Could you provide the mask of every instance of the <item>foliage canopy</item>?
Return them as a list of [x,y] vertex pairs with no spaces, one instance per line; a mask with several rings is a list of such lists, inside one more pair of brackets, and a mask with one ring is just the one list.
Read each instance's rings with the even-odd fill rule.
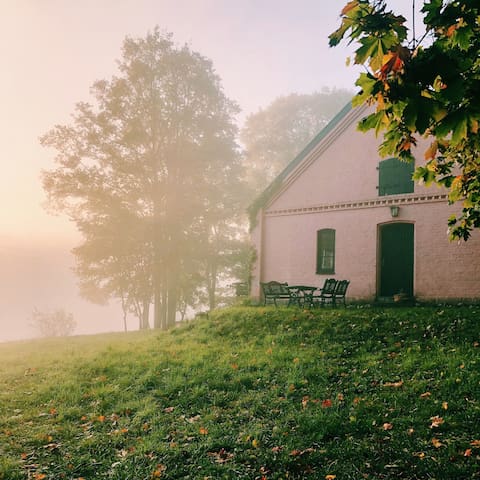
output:
[[388,10],[385,0],[352,0],[342,9],[340,27],[330,35],[330,45],[335,46],[345,39],[356,44],[354,63],[365,66],[366,71],[360,74],[356,83],[361,89],[354,99],[354,105],[368,103],[376,106],[376,110],[361,121],[359,128],[364,131],[372,129],[384,135],[379,151],[383,156],[392,155],[406,161],[414,161],[412,150],[420,137],[429,138],[429,145],[424,153],[425,163],[416,168],[414,178],[428,185],[434,183],[449,189],[449,203],[462,202],[462,211],[448,220],[450,237],[468,239],[473,229],[480,227],[480,137],[479,132],[480,110],[480,7],[478,0],[432,0],[424,2],[422,10],[426,34],[419,40],[414,38],[409,41],[405,18]]

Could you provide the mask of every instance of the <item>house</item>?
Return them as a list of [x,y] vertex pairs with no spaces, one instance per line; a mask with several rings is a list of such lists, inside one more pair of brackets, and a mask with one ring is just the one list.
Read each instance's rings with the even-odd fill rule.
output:
[[[257,252],[252,281],[252,296],[260,297],[259,283],[274,280],[296,284],[322,286],[325,278],[347,279],[351,281],[348,293],[350,299],[367,300],[388,299],[401,292],[421,300],[480,300],[480,232],[475,231],[468,242],[451,242],[447,234],[447,218],[462,207],[448,205],[446,191],[436,186],[427,188],[412,181],[413,165],[394,159],[380,159],[377,148],[381,140],[372,132],[362,133],[357,130],[357,124],[368,112],[368,107],[353,108],[348,104],[306,147],[286,168],[252,206],[252,240]],[[416,157],[421,161],[424,149],[419,145]]]

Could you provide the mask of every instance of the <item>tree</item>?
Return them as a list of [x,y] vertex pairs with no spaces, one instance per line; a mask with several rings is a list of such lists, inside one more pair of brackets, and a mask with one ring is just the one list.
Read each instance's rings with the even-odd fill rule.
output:
[[35,308],[32,314],[32,319],[31,324],[38,332],[43,337],[62,337],[71,335],[74,331],[76,327],[76,323],[72,314],[61,308],[55,310],[43,312]]
[[95,287],[105,296],[113,295],[121,298],[125,308],[138,313],[142,326],[148,325],[148,308],[152,300],[154,305],[154,327],[166,328],[174,323],[184,277],[188,274],[188,266],[199,259],[197,246],[204,241],[208,199],[212,190],[229,191],[228,178],[238,178],[240,165],[235,140],[236,130],[233,117],[239,110],[224,94],[211,62],[186,45],[179,47],[174,44],[170,34],[161,34],[157,28],[143,39],[127,38],[124,42],[118,75],[109,80],[96,81],[91,89],[95,104],[80,103],[76,106],[72,125],[57,126],[41,138],[42,145],[55,148],[57,168],[43,173],[43,184],[53,209],[67,214],[75,223],[83,237],[84,243],[74,250],[84,293],[94,297]]
[[245,148],[245,162],[248,174],[248,183],[256,194],[264,190],[276,176],[308,143],[353,96],[353,92],[345,90],[330,90],[326,88],[319,92],[308,94],[292,94],[275,99],[270,105],[247,117],[245,124],[241,131],[241,140]]
[[406,161],[414,161],[412,150],[421,136],[429,139],[428,147],[424,153],[425,163],[416,168],[414,178],[428,185],[433,183],[448,188],[450,203],[461,202],[462,212],[449,218],[448,223],[451,238],[468,240],[473,229],[480,227],[480,137],[479,132],[480,110],[480,21],[480,3],[476,0],[432,0],[424,2],[422,10],[426,33],[420,40],[413,38],[409,41],[405,18],[390,11],[383,0],[352,0],[341,11],[341,26],[329,36],[332,47],[346,38],[357,45],[354,62],[365,67],[367,71],[360,74],[356,83],[361,89],[354,101],[354,106],[365,102],[376,106],[376,110],[361,121],[359,128],[364,131],[371,129],[383,133],[383,141],[378,151],[384,156],[392,155]]

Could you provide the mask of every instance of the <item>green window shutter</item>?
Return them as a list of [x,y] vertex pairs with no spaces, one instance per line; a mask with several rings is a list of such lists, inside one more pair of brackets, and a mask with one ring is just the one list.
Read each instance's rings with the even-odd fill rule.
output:
[[414,168],[413,162],[403,162],[395,158],[392,158],[379,162],[379,184],[378,188],[380,196],[408,193],[414,193],[414,183],[412,179]]
[[316,273],[335,273],[335,229],[323,229],[318,231],[317,232],[317,260]]

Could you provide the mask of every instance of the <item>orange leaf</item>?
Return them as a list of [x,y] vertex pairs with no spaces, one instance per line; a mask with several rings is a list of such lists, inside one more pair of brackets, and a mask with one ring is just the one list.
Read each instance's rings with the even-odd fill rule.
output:
[[355,8],[358,4],[358,0],[352,0],[354,1],[350,1],[343,9],[342,8],[341,15],[345,15],[350,11]]
[[470,457],[472,454],[472,449],[469,448],[465,450],[464,455],[466,457]]
[[325,480],[334,480],[336,479],[336,475],[330,474],[329,474],[325,476]]
[[426,149],[424,156],[426,161],[427,160],[431,160],[435,158],[437,151],[438,145],[436,141],[432,142],[427,150]]
[[393,425],[390,423],[387,422],[383,424],[383,429],[386,431],[391,430],[393,429]]
[[332,407],[332,403],[331,399],[327,399],[323,400],[321,404],[322,408],[327,408]]
[[480,440],[473,440],[470,444],[471,446],[480,448]]
[[99,415],[101,416],[98,416],[97,420],[100,422],[104,422],[106,417],[103,415]]
[[433,438],[432,441],[432,443],[435,448],[439,448],[443,445],[440,440],[436,439],[438,438]]
[[455,32],[455,31],[457,28],[457,24],[453,24],[455,25],[452,25],[448,28],[446,33],[447,37],[451,37]]
[[434,416],[436,417],[431,417],[431,419],[430,419],[432,422],[430,428],[436,428],[443,424],[444,422],[443,418],[442,418],[438,416]]
[[208,429],[204,427],[200,427],[199,429],[199,433],[202,435],[207,435],[208,433]]
[[420,398],[427,398],[431,396],[431,392],[427,392],[429,391],[422,393],[420,396]]

